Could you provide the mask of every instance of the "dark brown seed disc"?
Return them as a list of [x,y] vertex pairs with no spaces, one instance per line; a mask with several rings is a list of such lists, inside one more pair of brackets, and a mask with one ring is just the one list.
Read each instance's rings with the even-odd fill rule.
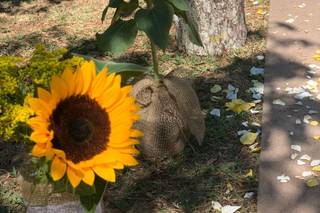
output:
[[96,101],[85,95],[81,95],[77,96],[72,96],[61,101],[53,112],[50,118],[50,127],[54,132],[53,147],[62,150],[66,153],[66,158],[74,163],[78,163],[81,161],[89,160],[96,155],[106,150],[106,144],[107,144],[110,132],[110,121],[107,113]]

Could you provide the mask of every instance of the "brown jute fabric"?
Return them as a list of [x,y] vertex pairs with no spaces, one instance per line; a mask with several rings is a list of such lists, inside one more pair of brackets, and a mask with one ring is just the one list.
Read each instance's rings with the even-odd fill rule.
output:
[[160,82],[156,83],[151,77],[146,77],[135,84],[132,93],[141,108],[140,114],[141,118],[135,127],[142,130],[144,134],[139,147],[144,157],[150,160],[161,160],[181,152],[193,136],[201,146],[204,135],[205,129],[204,117],[201,111],[199,102],[196,94],[188,81],[175,76],[170,75],[163,78]]

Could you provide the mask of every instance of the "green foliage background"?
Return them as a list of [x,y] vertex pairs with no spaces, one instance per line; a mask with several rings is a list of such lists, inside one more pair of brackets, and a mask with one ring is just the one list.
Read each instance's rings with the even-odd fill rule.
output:
[[62,48],[54,50],[47,50],[44,45],[38,45],[35,50],[32,57],[29,59],[25,59],[13,56],[0,56],[0,137],[0,141],[20,141],[27,141],[29,130],[25,122],[32,115],[32,111],[27,106],[26,101],[26,97],[35,95],[35,89],[37,86],[41,86],[45,88],[49,88],[49,83],[52,75],[61,73],[64,68],[70,66],[75,67],[82,63],[84,59],[76,56],[65,60],[63,56],[67,53],[67,50]]

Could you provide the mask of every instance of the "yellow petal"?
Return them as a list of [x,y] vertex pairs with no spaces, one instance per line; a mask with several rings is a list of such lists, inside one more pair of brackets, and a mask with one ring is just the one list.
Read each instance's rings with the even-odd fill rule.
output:
[[83,182],[91,186],[93,185],[95,177],[94,172],[90,169],[84,171],[84,176],[82,180]]
[[51,114],[51,109],[48,104],[45,103],[42,99],[36,98],[29,98],[28,101],[28,103],[33,111],[37,114],[43,116],[45,118],[49,117],[50,112]]
[[68,93],[68,88],[65,82],[65,81],[60,78],[56,76],[53,76],[51,82],[51,90],[52,96],[58,100],[62,100],[67,97]]
[[54,181],[57,181],[61,179],[64,175],[66,171],[67,167],[66,163],[63,162],[59,157],[55,157],[53,161],[52,160],[51,169],[51,176]]
[[64,151],[57,149],[53,149],[53,152],[59,157],[63,159],[66,159],[66,156]]
[[62,78],[66,83],[68,87],[68,93],[67,91],[68,95],[66,96],[69,96],[73,94],[75,86],[73,70],[70,68],[66,68],[63,73],[61,77],[62,77]]
[[107,68],[104,68],[97,76],[94,80],[92,84],[92,86],[91,97],[94,98],[101,96],[103,94],[105,85],[106,83],[107,74],[108,70]]
[[37,116],[37,117],[30,118],[27,122],[28,125],[34,130],[42,129],[44,130],[48,128],[49,123],[41,117]]
[[39,87],[37,90],[38,96],[38,97],[44,101],[44,102],[49,103],[51,99],[51,95],[48,91],[44,89]]
[[31,140],[37,143],[45,143],[52,140],[53,136],[53,132],[45,131],[41,132],[37,131],[36,131],[32,132],[32,133],[30,137]]
[[115,182],[116,178],[115,172],[114,169],[108,167],[102,166],[96,166],[93,168],[95,173],[105,180],[111,182]]
[[81,180],[84,177],[80,175],[82,174],[80,173],[74,169],[69,166],[68,165],[67,171],[67,175],[70,182],[74,189],[75,188],[76,188],[79,184]]
[[116,148],[127,147],[127,146],[140,144],[141,143],[137,140],[131,139],[127,141],[122,143],[114,143],[110,142],[109,141],[108,146]]
[[81,66],[80,71],[83,76],[83,87],[82,94],[83,94],[87,93],[96,74],[96,67],[94,62],[92,61],[88,61],[90,62],[86,62]]
[[142,132],[138,130],[133,129],[132,131],[131,129],[130,137],[135,137],[133,138],[142,137],[143,136],[143,132]]
[[121,79],[120,75],[117,75],[115,78],[115,79],[112,86],[103,93],[103,95],[98,98],[98,102],[106,109],[110,107],[121,97],[120,88]]
[[37,144],[33,146],[32,151],[33,152],[31,152],[33,156],[38,157],[42,157],[44,156],[46,151],[46,147],[45,144]]
[[84,94],[82,93],[83,89],[83,76],[81,70],[77,70],[75,73],[74,81],[75,83],[74,94]]

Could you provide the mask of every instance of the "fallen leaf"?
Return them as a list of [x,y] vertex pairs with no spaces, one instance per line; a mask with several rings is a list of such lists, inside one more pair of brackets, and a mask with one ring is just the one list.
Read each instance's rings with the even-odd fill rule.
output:
[[314,167],[315,166],[319,166],[320,164],[320,160],[312,160],[310,164],[310,166]]
[[257,14],[262,15],[266,14],[266,11],[263,10],[263,8],[258,8],[257,13]]
[[306,154],[302,156],[301,155],[300,160],[305,160],[310,161],[312,158],[308,155]]
[[274,99],[272,103],[275,105],[279,105],[284,106],[286,105],[286,103],[279,99],[276,99],[275,101]]
[[281,176],[277,176],[277,180],[281,183],[286,183],[290,181],[292,179],[290,177],[283,174]]
[[263,75],[264,73],[264,68],[258,68],[254,66],[250,69],[250,75],[252,76]]
[[228,102],[224,105],[229,109],[227,110],[230,110],[239,114],[240,113],[245,111],[245,112],[249,110],[251,108],[255,106],[255,103],[252,103],[246,102],[241,99],[236,99],[230,102]]
[[252,192],[247,192],[246,194],[245,192],[244,199],[251,199],[254,195],[256,193]]
[[319,48],[316,52],[316,53],[313,57],[314,60],[319,61],[320,61],[320,50]]
[[240,142],[245,145],[250,145],[254,143],[255,143],[256,139],[257,139],[258,133],[247,132],[240,137]]
[[301,152],[301,150],[302,150],[300,145],[291,145],[291,149],[297,151],[297,152]]
[[233,206],[227,205],[221,208],[221,213],[233,213],[237,211],[242,207],[240,206]]
[[314,166],[312,169],[312,171],[320,172],[320,166],[318,165],[319,166]]
[[230,84],[228,86],[227,94],[226,98],[229,100],[233,100],[237,99],[237,94],[239,90],[239,89]]
[[313,175],[312,171],[305,171],[302,173],[302,177],[309,177]]
[[319,185],[319,181],[318,180],[314,178],[315,179],[310,179],[306,181],[306,185],[309,187],[314,187]]
[[211,110],[210,113],[210,114],[214,116],[219,117],[221,116],[221,110],[217,108],[215,108]]
[[221,86],[216,84],[216,85],[213,86],[210,90],[211,93],[217,93],[221,91],[222,89],[222,87]]
[[249,169],[248,173],[247,173],[243,176],[247,178],[248,177],[253,177],[253,170],[251,169]]
[[308,123],[312,126],[318,126],[319,122],[317,121],[313,121],[315,120],[309,122],[311,123]]

